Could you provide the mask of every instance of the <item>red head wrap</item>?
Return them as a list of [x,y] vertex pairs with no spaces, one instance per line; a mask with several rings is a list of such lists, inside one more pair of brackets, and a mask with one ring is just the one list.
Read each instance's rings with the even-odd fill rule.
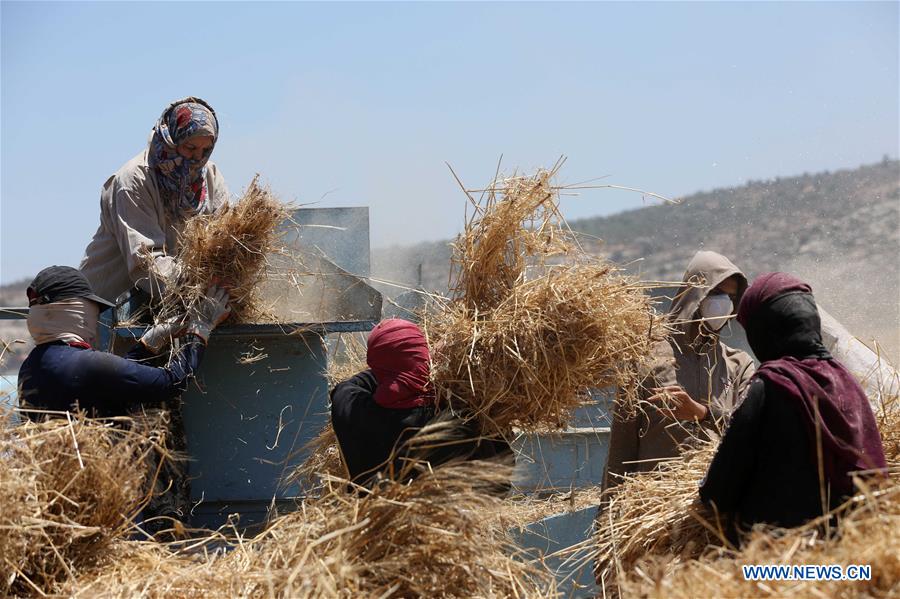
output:
[[401,319],[389,319],[381,322],[373,329],[368,338],[367,361],[378,384],[374,397],[375,402],[383,407],[395,409],[411,408],[433,403],[434,396],[430,386],[430,357],[428,345],[424,335],[417,325]]

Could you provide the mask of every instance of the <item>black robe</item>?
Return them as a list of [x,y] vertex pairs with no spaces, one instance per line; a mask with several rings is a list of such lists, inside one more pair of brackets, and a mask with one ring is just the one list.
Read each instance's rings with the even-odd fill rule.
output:
[[[806,426],[798,405],[772,396],[763,380],[756,379],[751,383],[747,396],[734,414],[700,489],[700,499],[711,504],[721,513],[734,516],[737,523],[745,527],[762,522],[785,527],[796,526],[823,514],[818,472]],[[824,506],[829,510],[843,498],[834,498]]]
[[[841,504],[847,498],[833,493],[820,472],[814,441],[800,404],[757,375],[751,382],[746,398],[733,415],[700,489],[700,499],[733,518],[734,522],[746,528],[759,522],[786,527],[798,526]],[[810,294],[779,297],[762,308],[747,332],[751,347],[763,361],[787,355],[802,359],[832,359],[821,339],[821,326],[816,307]]]

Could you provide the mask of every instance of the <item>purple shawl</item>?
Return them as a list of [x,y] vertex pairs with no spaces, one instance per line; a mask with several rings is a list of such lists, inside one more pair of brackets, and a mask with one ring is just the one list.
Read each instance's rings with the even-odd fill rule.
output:
[[807,424],[813,446],[813,454],[816,460],[821,446],[821,462],[825,477],[834,492],[849,494],[854,491],[850,472],[865,470],[883,470],[886,466],[881,439],[869,401],[860,385],[851,373],[828,353],[821,341],[821,325],[809,285],[789,274],[776,272],[760,275],[746,291],[739,306],[737,318],[747,331],[751,345],[762,362],[755,376],[762,378],[774,395],[798,403]]

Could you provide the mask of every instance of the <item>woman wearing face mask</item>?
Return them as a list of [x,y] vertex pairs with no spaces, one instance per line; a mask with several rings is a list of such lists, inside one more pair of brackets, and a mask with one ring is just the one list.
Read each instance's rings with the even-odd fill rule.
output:
[[[157,406],[180,395],[199,366],[210,333],[229,313],[227,292],[214,287],[210,288],[200,310],[192,314],[184,325],[161,324],[150,328],[124,358],[95,349],[99,311],[111,305],[94,293],[83,273],[71,267],[53,266],[42,270],[28,287],[29,312],[26,323],[36,345],[18,371],[19,401],[24,408],[42,411],[64,412],[80,409],[99,417],[121,416],[141,406]],[[166,367],[154,367],[140,363],[158,354],[173,337],[182,337],[182,344]],[[30,418],[43,418],[42,412],[29,413]]]
[[[29,308],[27,326],[36,345],[20,368],[18,398],[26,416],[33,420],[65,416],[69,411],[82,410],[91,416],[104,417],[123,416],[141,409],[167,407],[174,414],[172,402],[184,391],[200,364],[210,332],[229,314],[227,292],[215,287],[209,289],[200,309],[192,313],[184,325],[162,324],[150,328],[124,357],[96,350],[99,311],[111,305],[95,294],[83,273],[71,267],[53,266],[41,271],[27,289]],[[190,508],[190,491],[185,462],[171,454],[184,451],[183,432],[170,421],[166,442],[169,457],[163,460],[155,453],[149,456],[154,490],[144,511],[143,530],[151,534],[168,528],[172,519],[181,520]],[[144,363],[157,356],[173,337],[181,337],[181,344],[165,367],[154,367]]]
[[682,280],[686,285],[673,302],[668,315],[677,332],[654,347],[651,368],[644,378],[640,398],[649,404],[644,413],[629,419],[614,417],[605,485],[614,486],[619,478],[610,474],[652,470],[659,461],[679,455],[679,445],[689,437],[694,421],[709,429],[722,429],[725,420],[736,407],[754,371],[753,359],[745,352],[729,347],[720,341],[719,332],[732,316],[747,286],[746,276],[729,260],[716,252],[700,251],[693,257]]
[[746,527],[762,522],[787,527],[799,525],[842,503],[854,490],[851,472],[869,471],[864,476],[884,472],[886,465],[880,436],[869,401],[855,377],[827,351],[822,341],[820,317],[809,285],[787,273],[760,274],[741,301],[738,318],[747,333],[748,341],[761,364],[748,389],[746,399],[735,412],[700,489],[700,497],[720,512],[735,517],[733,522]]
[[106,181],[101,192],[101,211],[100,226],[86,249],[80,268],[90,282],[98,296],[112,302],[121,294],[135,286],[152,294],[160,294],[160,278],[171,274],[175,265],[173,255],[179,247],[178,236],[186,220],[194,215],[213,213],[228,202],[228,190],[218,168],[209,159],[218,138],[219,129],[215,111],[200,98],[189,97],[175,102],[165,109],[153,129],[148,147],[124,165]]

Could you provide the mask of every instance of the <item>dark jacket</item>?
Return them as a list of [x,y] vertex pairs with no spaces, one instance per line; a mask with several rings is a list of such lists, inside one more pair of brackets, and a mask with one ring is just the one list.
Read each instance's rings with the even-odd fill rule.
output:
[[[401,469],[404,458],[408,457],[403,444],[438,415],[433,407],[427,406],[402,409],[385,408],[375,402],[374,394],[378,384],[371,370],[366,370],[335,386],[331,393],[331,406],[332,424],[351,478],[356,483],[363,484],[377,472],[391,465],[394,471],[384,473],[393,478]],[[427,460],[433,467],[454,459],[479,459],[508,458],[512,456],[510,445],[501,439],[481,439],[474,419],[466,422],[459,421],[442,445],[415,455],[416,459]],[[395,459],[389,464],[392,454]]]
[[125,415],[132,409],[144,405],[156,405],[182,394],[200,362],[206,346],[192,337],[187,337],[172,362],[166,367],[156,367],[138,363],[154,356],[139,342],[124,358],[105,352],[71,346],[62,342],[45,343],[34,348],[20,367],[19,376],[19,400],[24,408],[58,411],[72,410],[78,407],[95,416],[106,417]]
[[388,409],[377,404],[372,397],[378,384],[371,370],[366,370],[335,386],[331,393],[331,408],[332,424],[351,478],[354,482],[363,483],[386,464],[393,451],[429,421],[434,415],[434,408],[425,406],[403,409]]

